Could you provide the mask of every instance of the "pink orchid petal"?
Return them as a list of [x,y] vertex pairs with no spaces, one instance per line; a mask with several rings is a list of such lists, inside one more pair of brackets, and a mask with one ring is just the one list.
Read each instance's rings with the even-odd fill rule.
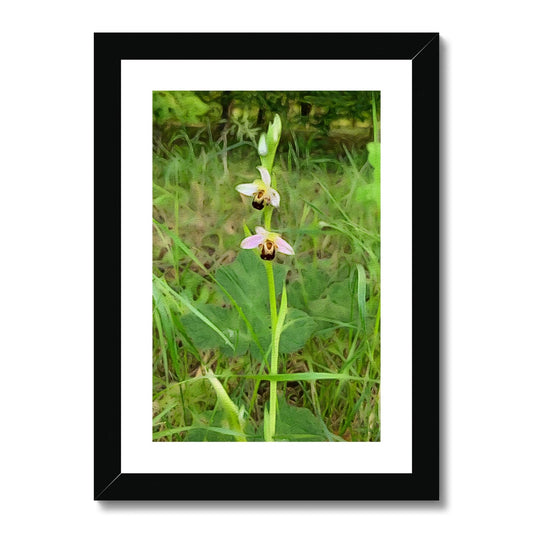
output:
[[267,236],[269,233],[267,230],[260,226],[256,226],[255,229],[256,234],[258,234],[262,236],[263,238]]
[[260,172],[262,181],[266,184],[267,187],[269,187],[271,183],[271,179],[270,175],[268,171],[265,167],[259,166],[258,165],[257,170]]
[[280,237],[277,237],[275,243],[279,252],[289,255],[294,255],[295,253],[293,249],[290,244]]
[[246,196],[252,196],[256,193],[257,193],[259,189],[257,185],[253,183],[247,183],[245,184],[240,184],[235,187],[238,192]]
[[277,208],[279,208],[280,202],[280,196],[278,192],[276,190],[272,189],[271,188],[270,193],[271,205]]
[[245,238],[240,244],[241,248],[246,249],[252,249],[257,247],[262,243],[264,238],[263,235],[259,235],[257,234]]

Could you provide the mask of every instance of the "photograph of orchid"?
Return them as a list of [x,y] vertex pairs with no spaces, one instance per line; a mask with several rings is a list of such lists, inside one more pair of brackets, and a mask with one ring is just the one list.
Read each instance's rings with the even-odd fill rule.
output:
[[161,442],[205,441],[266,442],[379,442],[380,433],[380,91],[153,91],[153,440]]

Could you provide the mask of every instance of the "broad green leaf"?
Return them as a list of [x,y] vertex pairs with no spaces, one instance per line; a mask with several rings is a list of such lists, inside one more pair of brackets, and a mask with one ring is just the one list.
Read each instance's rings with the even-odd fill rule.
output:
[[[217,282],[233,299],[247,318],[257,336],[258,341],[263,350],[263,354],[254,341],[250,346],[252,355],[259,360],[262,360],[271,343],[270,318],[270,313],[267,276],[263,262],[256,254],[249,250],[244,250],[239,253],[236,259],[232,264],[219,268],[215,276]],[[288,267],[275,262],[273,268],[276,293],[280,294],[286,275]],[[243,329],[241,334],[248,338],[248,333]]]
[[281,334],[279,348],[280,353],[291,353],[300,349],[304,346],[311,336],[316,327],[316,323],[308,314],[301,310],[290,308],[288,311],[284,326]]
[[311,266],[302,270],[302,274],[307,295],[310,300],[318,299],[327,287],[332,278],[331,273],[313,266]]
[[291,307],[306,310],[310,302],[320,297],[326,289],[331,280],[331,273],[328,273],[326,269],[313,266],[304,267],[300,270],[301,278],[289,284],[287,288],[289,305]]
[[[248,350],[249,346],[250,338],[236,311],[230,308],[225,308],[211,304],[196,304],[196,310],[206,319],[201,319],[196,313],[189,313],[181,317],[181,321],[185,330],[193,342],[196,348],[200,350],[213,349],[220,349],[225,355],[242,355]],[[233,346],[228,346],[223,337],[229,339]]]
[[[234,262],[229,265],[219,268],[215,276],[216,280],[231,294],[239,304],[242,303],[242,307],[253,308],[257,307],[258,302],[268,308],[268,286],[267,279],[263,262],[259,257],[250,250],[241,250]],[[288,267],[279,263],[273,263],[273,269],[277,295],[281,294],[281,290],[288,270]]]
[[276,440],[295,441],[328,441],[322,421],[315,416],[309,409],[289,405],[284,402],[280,402],[276,430]]
[[290,308],[306,309],[308,299],[305,290],[304,285],[299,279],[288,284],[287,290],[288,298],[288,304]]
[[333,303],[341,305],[347,307],[349,310],[351,300],[353,297],[353,293],[351,280],[348,278],[342,281],[333,283],[328,288],[326,292],[327,297],[329,297]]
[[342,305],[335,303],[329,298],[321,298],[323,299],[316,300],[310,303],[309,307],[311,316],[316,320],[318,329],[330,328],[331,324],[328,320],[333,320],[337,322],[350,322],[351,320],[349,303]]

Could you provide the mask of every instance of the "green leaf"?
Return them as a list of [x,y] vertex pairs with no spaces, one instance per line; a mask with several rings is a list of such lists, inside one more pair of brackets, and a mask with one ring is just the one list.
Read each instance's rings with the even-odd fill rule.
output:
[[310,302],[319,298],[327,288],[328,284],[331,280],[331,275],[324,270],[314,266],[300,268],[301,280],[297,280],[291,283],[287,286],[289,306],[306,310]]
[[[215,276],[217,283],[231,296],[247,318],[257,336],[258,341],[263,350],[263,354],[255,342],[251,343],[250,348],[252,355],[259,360],[263,360],[263,355],[269,348],[272,336],[270,329],[270,312],[267,277],[263,262],[253,251],[245,250],[239,253],[235,261],[229,265],[219,268]],[[288,267],[275,262],[273,270],[277,296],[280,294],[287,273]],[[245,338],[250,337],[244,329],[241,333]]]
[[[211,304],[196,304],[197,313],[190,313],[182,316],[181,323],[197,349],[201,350],[212,349],[219,349],[226,355],[242,355],[248,350],[250,339],[245,327],[241,322],[237,313],[234,309],[221,307]],[[225,340],[226,337],[232,344],[231,347]],[[198,316],[198,313],[204,317],[204,320]]]
[[300,349],[304,346],[311,336],[316,327],[316,323],[308,314],[301,310],[290,308],[288,311],[283,330],[281,334],[279,348],[280,353],[292,353]]
[[328,441],[328,439],[323,422],[318,418],[308,409],[289,405],[283,401],[280,401],[277,421],[276,434],[276,440],[295,441]]
[[[247,250],[241,250],[234,262],[229,265],[219,268],[215,276],[216,280],[233,296],[238,303],[242,302],[243,306],[250,308],[256,307],[258,301],[264,303],[265,307],[268,307],[268,285],[263,262],[253,251]],[[281,291],[288,269],[288,267],[277,262],[273,264],[274,278],[276,286],[276,294],[280,295]]]
[[326,293],[333,303],[341,305],[350,308],[350,303],[353,295],[351,284],[351,280],[348,278],[342,281],[333,283],[328,288]]
[[335,303],[329,298],[322,298],[322,299],[311,302],[309,306],[311,316],[317,321],[317,329],[323,329],[330,328],[333,323],[330,321],[341,322],[351,322],[350,311],[350,304],[342,305]]

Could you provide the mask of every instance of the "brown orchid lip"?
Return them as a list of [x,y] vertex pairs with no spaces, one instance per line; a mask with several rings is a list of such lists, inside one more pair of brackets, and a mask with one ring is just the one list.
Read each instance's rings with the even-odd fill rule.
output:
[[275,249],[276,249],[275,245],[272,241],[268,240],[267,240],[259,246],[261,258],[264,260],[273,260],[275,256]]
[[252,205],[255,209],[260,210],[261,210],[265,207],[264,202],[265,201],[259,201],[254,198],[252,201]]
[[263,190],[260,190],[253,196],[252,205],[255,209],[261,210],[269,203],[268,198],[268,197]]

